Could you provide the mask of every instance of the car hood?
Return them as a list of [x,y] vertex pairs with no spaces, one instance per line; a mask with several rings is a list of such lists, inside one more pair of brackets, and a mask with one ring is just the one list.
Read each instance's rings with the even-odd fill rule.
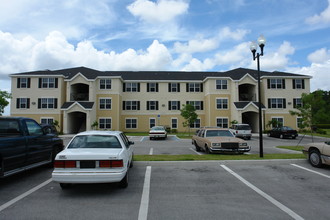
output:
[[232,137],[207,137],[207,139],[211,142],[233,142],[238,143],[236,142],[243,143],[247,142],[243,140],[238,138]]
[[74,159],[82,159],[86,160],[95,159],[101,159],[105,160],[110,159],[116,159],[120,158],[120,155],[123,150],[122,148],[114,149],[110,149],[98,148],[100,149],[92,148],[77,148],[73,149],[66,149],[61,152],[57,154],[56,159],[69,159],[67,160]]

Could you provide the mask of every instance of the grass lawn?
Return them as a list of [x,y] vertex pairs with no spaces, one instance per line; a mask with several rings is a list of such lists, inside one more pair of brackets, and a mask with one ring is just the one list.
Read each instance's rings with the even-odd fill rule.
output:
[[286,149],[291,150],[298,151],[302,152],[303,146],[277,146],[277,148]]

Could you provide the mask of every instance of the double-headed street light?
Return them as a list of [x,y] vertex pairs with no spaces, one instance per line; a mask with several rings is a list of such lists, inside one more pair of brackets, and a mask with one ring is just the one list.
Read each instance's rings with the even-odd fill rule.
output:
[[[263,142],[262,123],[262,112],[261,95],[260,76],[260,66],[259,57],[262,56],[263,56],[263,51],[266,41],[266,40],[262,34],[258,39],[258,45],[256,42],[252,42],[250,46],[250,49],[253,55],[253,60],[257,59],[258,86],[258,98],[259,118],[259,153],[260,157],[263,157]],[[257,52],[258,46],[259,45],[261,53]]]

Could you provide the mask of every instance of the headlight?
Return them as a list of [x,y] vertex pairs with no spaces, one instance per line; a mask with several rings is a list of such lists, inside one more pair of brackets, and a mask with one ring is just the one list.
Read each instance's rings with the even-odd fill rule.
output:
[[240,143],[240,146],[248,146],[248,144],[246,143]]
[[221,143],[212,143],[212,146],[221,146]]

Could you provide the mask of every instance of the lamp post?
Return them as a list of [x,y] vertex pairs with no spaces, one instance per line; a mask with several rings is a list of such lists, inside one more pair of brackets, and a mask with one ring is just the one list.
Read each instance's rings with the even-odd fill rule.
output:
[[[266,41],[266,40],[262,34],[258,39],[258,44],[256,42],[252,42],[250,46],[250,49],[253,55],[253,60],[257,60],[258,86],[258,96],[259,120],[259,156],[262,157],[263,157],[263,143],[262,124],[262,114],[261,95],[260,76],[260,62],[259,60],[260,56],[263,56],[263,51]],[[258,45],[259,45],[261,53],[257,52]]]

